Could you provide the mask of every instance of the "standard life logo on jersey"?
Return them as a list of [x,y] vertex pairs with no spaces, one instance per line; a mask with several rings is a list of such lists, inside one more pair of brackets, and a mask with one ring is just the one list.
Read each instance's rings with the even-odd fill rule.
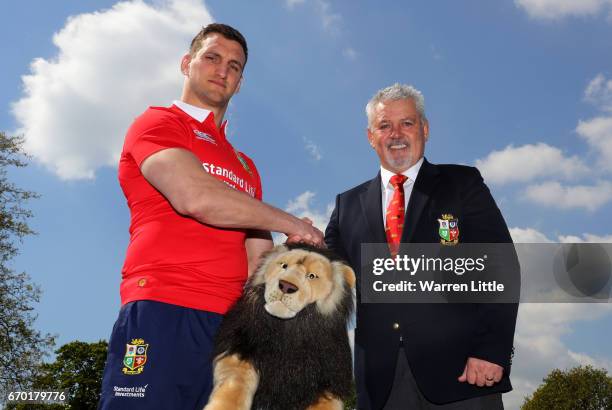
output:
[[223,167],[218,166],[214,164],[206,162],[202,164],[206,172],[212,175],[220,176],[224,178],[224,182],[234,189],[238,189],[242,190],[248,194],[252,197],[256,197],[255,196],[256,189],[249,182],[242,178],[236,175],[233,171]]

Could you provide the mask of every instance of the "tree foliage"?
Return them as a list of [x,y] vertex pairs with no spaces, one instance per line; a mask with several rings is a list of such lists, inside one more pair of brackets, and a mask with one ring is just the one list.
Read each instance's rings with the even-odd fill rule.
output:
[[95,343],[89,343],[77,341],[64,345],[56,351],[57,357],[54,363],[42,365],[42,375],[37,382],[41,387],[52,387],[56,386],[63,390],[67,390],[69,408],[76,409],[95,409],[99,400],[103,371],[105,366],[108,345],[106,341],[102,340]]
[[27,273],[17,273],[11,267],[11,262],[18,252],[18,246],[24,237],[33,233],[26,221],[33,215],[24,206],[28,200],[37,196],[35,193],[21,189],[8,180],[8,169],[27,166],[26,157],[22,150],[23,139],[19,137],[11,137],[0,131],[0,404],[6,396],[7,390],[14,388],[27,388],[35,376],[42,359],[54,345],[54,338],[48,334],[44,335],[33,327],[36,316],[32,306],[38,302],[41,294],[40,289],[32,283]]
[[355,387],[353,384],[353,388],[351,393],[351,397],[344,402],[344,410],[352,410],[357,408],[357,400]]
[[43,364],[40,369],[40,373],[34,381],[32,388],[39,391],[66,391],[66,405],[48,404],[42,405],[24,404],[14,405],[9,409],[16,410],[81,410],[96,409],[100,398],[100,393],[103,371],[106,359],[108,343],[103,340],[93,343],[75,341],[64,345],[54,352],[57,354],[55,362]]
[[612,377],[608,376],[607,371],[603,369],[595,369],[590,366],[581,366],[565,371],[555,369],[544,379],[543,383],[531,396],[526,398],[521,408],[523,410],[612,410]]

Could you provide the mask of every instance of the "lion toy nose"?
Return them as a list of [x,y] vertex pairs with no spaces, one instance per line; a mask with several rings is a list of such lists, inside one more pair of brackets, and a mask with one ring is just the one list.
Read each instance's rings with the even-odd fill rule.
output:
[[299,288],[295,285],[287,281],[283,280],[279,280],[279,288],[283,294],[291,294],[296,292]]

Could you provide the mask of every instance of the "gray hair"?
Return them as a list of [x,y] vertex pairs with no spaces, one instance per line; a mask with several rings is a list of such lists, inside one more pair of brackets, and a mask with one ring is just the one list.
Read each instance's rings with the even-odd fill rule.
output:
[[411,99],[414,101],[417,111],[421,117],[422,120],[427,121],[425,110],[424,96],[419,90],[412,86],[398,83],[392,85],[378,91],[370,100],[367,104],[365,109],[368,121],[368,128],[370,128],[372,123],[374,113],[374,109],[377,104],[381,102],[407,99]]

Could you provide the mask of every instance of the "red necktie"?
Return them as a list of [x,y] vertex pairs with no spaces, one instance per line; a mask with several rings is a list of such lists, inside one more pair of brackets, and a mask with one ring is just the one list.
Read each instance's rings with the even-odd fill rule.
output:
[[405,212],[404,203],[404,192],[403,185],[407,178],[405,175],[396,175],[391,176],[390,182],[394,188],[394,192],[393,197],[387,209],[386,218],[386,227],[385,227],[388,245],[392,256],[394,257],[398,253],[401,236],[404,224],[404,216]]

